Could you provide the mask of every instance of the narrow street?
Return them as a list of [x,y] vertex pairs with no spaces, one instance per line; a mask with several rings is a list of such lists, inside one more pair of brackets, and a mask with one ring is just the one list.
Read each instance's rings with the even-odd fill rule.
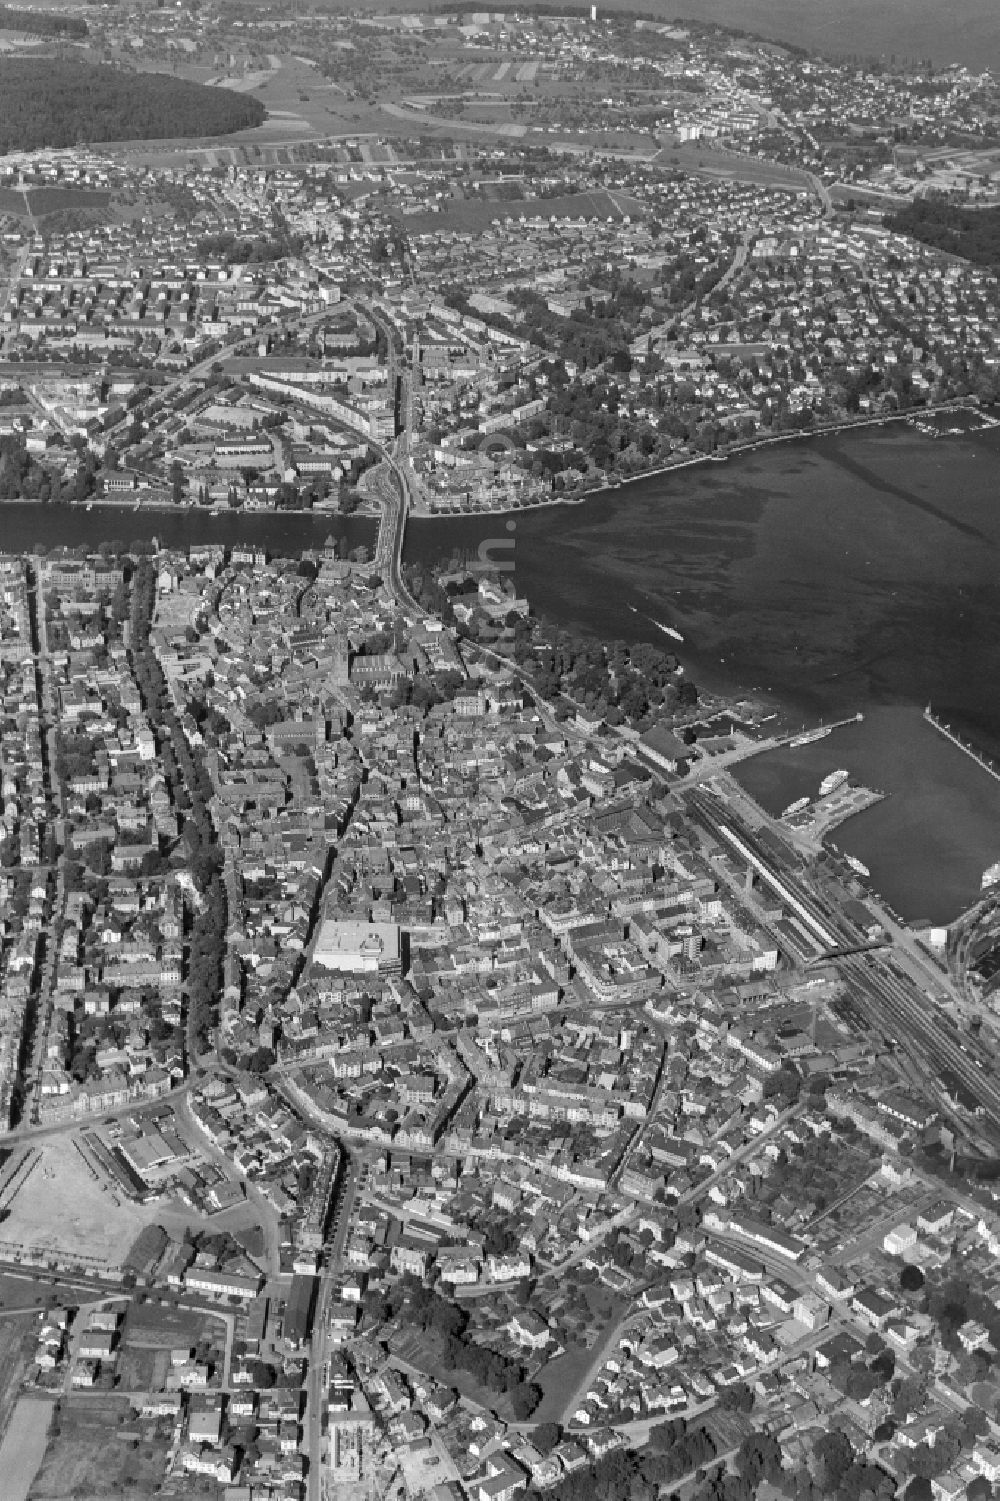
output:
[[[280,1274],[280,1227],[277,1213],[251,1181],[241,1177],[248,1201],[257,1211],[264,1239],[265,1275],[274,1276]],[[175,1107],[178,1118],[197,1142],[201,1152],[225,1171],[227,1177],[233,1174],[233,1162],[212,1143],[194,1121],[186,1095],[182,1095],[177,1101]]]

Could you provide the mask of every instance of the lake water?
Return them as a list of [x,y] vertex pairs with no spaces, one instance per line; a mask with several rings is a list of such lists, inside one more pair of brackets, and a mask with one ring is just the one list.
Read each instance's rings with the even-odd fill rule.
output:
[[[939,66],[959,62],[979,72],[988,67],[1000,73],[1000,33],[995,0],[887,0],[811,0],[687,0],[679,12],[686,18],[701,22],[715,22],[837,56],[883,57],[887,60],[931,59]],[[651,9],[665,20],[674,21],[679,11],[675,4],[657,0]],[[611,10],[625,0],[611,0]]]
[[[1000,856],[1000,787],[915,716],[891,720],[871,715],[874,706],[933,708],[989,754],[1000,757],[1000,445],[996,432],[932,439],[896,422],[886,427],[770,447],[724,463],[712,463],[645,480],[572,506],[518,514],[513,534],[495,517],[416,522],[407,529],[406,558],[427,559],[513,535],[514,582],[541,613],[608,638],[647,639],[678,652],[696,681],[725,692],[759,690],[772,695],[786,722],[818,723],[865,711],[868,717],[838,761],[870,783],[893,793],[889,801],[843,826],[836,841],[867,864],[890,903],[906,918],[947,920],[976,898],[982,869]],[[762,788],[778,810],[799,794],[794,763],[762,761]],[[658,628],[666,623],[683,634],[681,647]],[[960,796],[967,811],[956,819],[953,798]]]
[[[836,842],[865,862],[888,900],[904,918],[945,921],[977,896],[981,871],[1000,856],[1000,787],[915,716],[886,720],[874,708],[933,708],[988,754],[1000,759],[1000,433],[930,439],[896,422],[886,427],[778,445],[722,463],[710,463],[639,481],[575,505],[491,516],[412,521],[407,528],[406,560],[434,561],[490,543],[493,559],[513,562],[515,584],[541,614],[609,639],[648,640],[678,653],[697,682],[722,692],[770,694],[785,723],[818,723],[866,711],[865,725],[821,744],[862,780],[893,793],[885,803],[841,827]],[[279,553],[319,545],[330,535],[372,546],[376,527],[370,519],[325,516],[111,510],[0,504],[0,535],[7,550],[157,538],[165,546],[251,541]],[[747,786],[779,810],[799,794],[798,767],[818,778],[833,767],[810,755],[790,762],[763,757],[746,768]],[[664,624],[682,632],[683,646],[662,632]]]
[[795,798],[816,794],[820,780],[834,769],[848,769],[852,781],[889,794],[884,801],[841,825],[829,836],[840,849],[857,857],[870,869],[873,887],[884,894],[899,914],[911,922],[947,923],[976,899],[985,867],[1000,857],[1000,784],[924,720],[922,711],[911,706],[889,706],[870,709],[863,724],[845,727],[810,745],[765,753],[739,765],[735,775],[765,810],[777,816]]

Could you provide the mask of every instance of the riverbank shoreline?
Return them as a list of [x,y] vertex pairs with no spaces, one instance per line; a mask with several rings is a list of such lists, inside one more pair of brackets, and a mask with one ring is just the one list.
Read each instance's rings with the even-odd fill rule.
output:
[[[435,511],[411,509],[408,513],[409,520],[452,521],[470,517],[486,518],[492,515],[508,516],[562,506],[578,506],[590,500],[624,491],[643,482],[709,463],[723,463],[779,444],[819,439],[870,428],[883,427],[899,422],[912,426],[915,417],[965,411],[983,417],[983,409],[969,398],[957,398],[950,401],[894,413],[880,413],[867,417],[757,438],[747,442],[729,446],[721,452],[688,456],[604,484],[596,485],[564,495],[519,504],[468,511],[459,510]],[[994,417],[984,425],[991,427],[1000,425]]]
[[[600,497],[626,491],[637,484],[710,463],[721,463],[784,443],[806,441],[902,422],[912,426],[916,418],[963,411],[984,417],[983,409],[971,398],[957,398],[950,401],[893,413],[884,413],[786,433],[772,434],[728,447],[719,453],[691,455],[604,483],[535,501],[468,511],[459,510],[433,511],[424,507],[409,510],[408,519],[418,521],[453,521],[469,517],[508,516],[566,506],[574,507]],[[116,499],[94,497],[85,502],[51,502],[20,496],[7,498],[1,503],[42,507],[52,504],[71,504],[73,511],[108,510],[123,514],[152,513],[170,515],[190,514],[214,516],[300,516],[338,520],[348,519],[348,513],[337,510],[267,506],[204,506],[190,500],[180,504],[168,500]],[[377,520],[378,512],[363,506],[349,514]],[[996,418],[991,418],[983,425],[992,427],[1000,425]]]

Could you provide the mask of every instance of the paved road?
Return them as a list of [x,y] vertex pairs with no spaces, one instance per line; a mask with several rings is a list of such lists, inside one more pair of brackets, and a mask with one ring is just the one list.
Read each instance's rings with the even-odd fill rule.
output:
[[793,1104],[784,1111],[764,1130],[743,1144],[716,1170],[703,1180],[682,1194],[678,1202],[679,1206],[696,1203],[707,1195],[711,1187],[760,1150],[762,1144],[781,1129],[799,1110],[798,1104]]
[[[256,1186],[248,1179],[242,1178],[247,1198],[257,1212],[264,1238],[264,1258],[266,1275],[271,1276],[280,1273],[280,1236],[279,1219],[277,1213]],[[187,1099],[182,1097],[177,1103],[176,1113],[203,1154],[224,1169],[228,1178],[233,1172],[233,1161],[212,1143],[202,1130],[195,1124]]]
[[303,1421],[304,1444],[309,1463],[306,1501],[322,1501],[323,1449],[323,1420],[327,1404],[327,1389],[324,1377],[328,1354],[328,1318],[331,1295],[340,1282],[344,1250],[349,1233],[361,1165],[355,1160],[347,1159],[344,1169],[344,1176],[333,1207],[333,1219],[336,1227],[326,1255],[326,1267],[320,1278],[312,1327],[309,1369],[306,1386],[306,1408]]
[[[694,311],[702,300],[701,296],[697,295],[670,317],[669,321],[646,330],[631,343],[630,350],[633,355],[643,355],[650,344],[667,338],[669,331],[673,329]],[[759,230],[759,225],[754,221],[745,228],[729,265],[718,283],[712,288],[713,292],[726,287],[737,277],[746,264],[750,243]]]
[[[198,1080],[192,1075],[167,1093],[156,1098],[136,1098],[123,1105],[114,1107],[97,1115],[47,1124],[20,1126],[10,1132],[0,1133],[0,1146],[7,1149],[22,1143],[58,1136],[82,1129],[90,1129],[104,1122],[140,1112],[145,1108],[180,1102]],[[198,1133],[199,1142],[204,1137]]]

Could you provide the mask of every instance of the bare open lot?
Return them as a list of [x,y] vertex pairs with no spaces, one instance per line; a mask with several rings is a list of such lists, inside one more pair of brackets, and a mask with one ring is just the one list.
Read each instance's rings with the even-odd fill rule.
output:
[[42,1147],[42,1159],[12,1203],[10,1214],[0,1228],[5,1250],[13,1245],[23,1250],[70,1262],[81,1253],[116,1267],[140,1230],[157,1217],[156,1206],[142,1207],[122,1200],[101,1182],[96,1182],[68,1139]]

